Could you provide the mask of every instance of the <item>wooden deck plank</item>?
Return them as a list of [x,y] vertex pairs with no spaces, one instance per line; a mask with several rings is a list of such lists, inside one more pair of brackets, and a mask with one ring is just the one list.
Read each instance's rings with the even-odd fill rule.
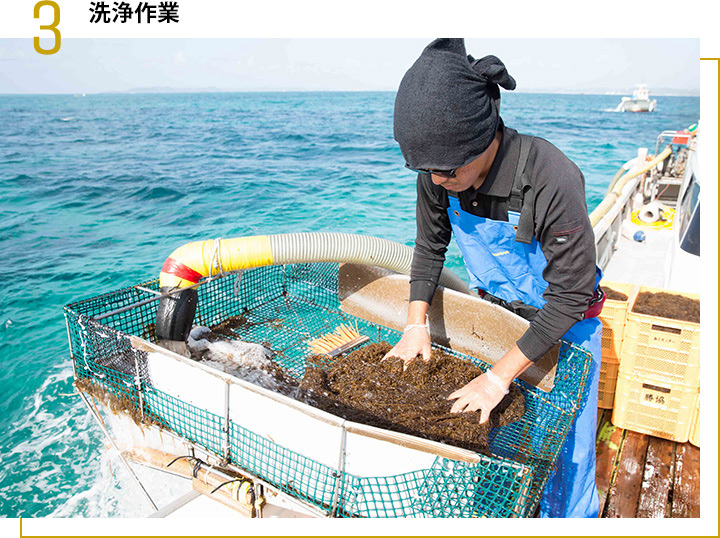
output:
[[648,436],[632,431],[626,431],[613,483],[606,501],[605,518],[635,517],[642,485],[643,474],[648,443]]
[[596,454],[596,481],[599,497],[599,515],[601,518],[604,510],[608,494],[612,485],[612,480],[618,454],[622,445],[624,430],[613,425],[610,420],[611,416],[611,412],[605,412],[597,437]]
[[603,424],[606,410],[598,408],[597,411],[597,420],[596,431],[599,436],[601,425]]
[[674,442],[654,437],[649,437],[645,466],[643,476],[642,487],[637,510],[636,517],[657,518],[663,518],[670,515],[670,499],[673,483],[674,453]]
[[673,495],[671,517],[676,518],[695,518],[700,517],[700,449],[688,443],[676,444],[675,475],[675,481]]

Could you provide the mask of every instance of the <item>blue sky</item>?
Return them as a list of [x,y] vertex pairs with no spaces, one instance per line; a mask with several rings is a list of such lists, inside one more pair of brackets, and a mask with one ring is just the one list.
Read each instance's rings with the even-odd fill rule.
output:
[[[64,39],[59,54],[43,57],[33,50],[31,39],[0,39],[0,93],[82,93],[126,91],[138,88],[155,88],[241,90],[395,90],[402,76],[428,42],[429,39]],[[518,91],[559,91],[605,93],[628,93],[636,83],[644,82],[656,93],[700,93],[700,44],[698,39],[476,39],[466,39],[467,52],[477,57],[492,53],[503,60],[518,83]]]

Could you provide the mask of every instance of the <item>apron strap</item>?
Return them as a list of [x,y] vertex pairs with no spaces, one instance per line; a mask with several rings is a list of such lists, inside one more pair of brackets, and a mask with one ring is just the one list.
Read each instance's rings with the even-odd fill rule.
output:
[[[519,300],[509,302],[504,300],[481,289],[477,289],[478,295],[483,299],[491,303],[502,307],[529,321],[533,321],[540,309],[532,305],[528,305]],[[594,291],[593,297],[591,298],[588,308],[584,314],[583,319],[598,317],[602,311],[607,296],[598,284]]]
[[534,231],[534,193],[530,181],[524,173],[529,153],[534,137],[525,135],[520,135],[520,151],[511,193],[508,202],[508,211],[520,212],[515,241],[527,244],[531,244]]
[[483,299],[493,304],[500,306],[521,317],[528,321],[532,321],[540,309],[534,306],[526,304],[520,300],[517,300],[509,302],[504,300],[481,289],[477,289],[478,295]]

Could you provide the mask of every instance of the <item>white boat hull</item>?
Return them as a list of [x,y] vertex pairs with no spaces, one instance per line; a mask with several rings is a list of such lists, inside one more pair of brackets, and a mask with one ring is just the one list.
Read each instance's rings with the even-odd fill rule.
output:
[[624,98],[616,110],[620,112],[651,112],[655,110],[657,104],[656,100],[636,99]]

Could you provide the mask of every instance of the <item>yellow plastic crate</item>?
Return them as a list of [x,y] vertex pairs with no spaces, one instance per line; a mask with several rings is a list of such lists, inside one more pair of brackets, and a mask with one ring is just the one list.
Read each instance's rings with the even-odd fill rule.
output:
[[611,357],[608,358],[602,357],[599,381],[598,402],[598,408],[607,409],[612,409],[614,401],[619,365],[619,361]]
[[629,298],[625,301],[621,301],[606,299],[601,314],[598,316],[603,325],[602,340],[601,346],[603,361],[607,358],[619,360],[620,356],[627,310],[632,298],[634,286],[630,284],[605,281],[601,281],[600,285],[605,290],[610,289],[625,294]]
[[[698,387],[700,378],[700,356],[699,352],[700,336],[700,324],[635,313],[631,307],[627,312],[622,348],[621,372],[630,375]],[[663,292],[699,300],[699,296],[643,286],[639,289],[638,294],[646,291],[654,293]]]
[[686,442],[689,438],[696,405],[699,393],[698,388],[664,381],[649,380],[624,374],[621,367],[618,375],[612,423],[618,427],[679,442]]
[[697,402],[692,425],[691,430],[689,441],[695,446],[700,447],[700,409],[700,399],[698,395]]

